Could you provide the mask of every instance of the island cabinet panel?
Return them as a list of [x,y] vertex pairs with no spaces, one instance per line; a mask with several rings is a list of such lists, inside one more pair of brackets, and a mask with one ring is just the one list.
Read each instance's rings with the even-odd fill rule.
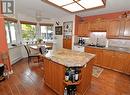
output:
[[[68,68],[68,67],[65,66],[55,62],[49,59],[45,58],[44,61],[44,82],[45,84],[59,95],[64,95],[64,88],[71,85],[76,85],[77,90],[76,91],[77,94],[75,95],[85,95],[85,94],[88,89],[89,87],[90,89],[91,84],[92,72],[92,68],[95,61],[94,62],[95,58],[92,59],[84,65],[85,66],[79,67],[79,68],[81,72],[79,74],[79,80],[75,82],[76,83],[71,82],[71,80],[67,82],[65,80],[65,76],[66,68]],[[70,67],[70,68],[74,68],[75,67]]]
[[103,59],[102,56],[103,58],[103,50],[101,49],[89,47],[88,47],[84,49],[86,50],[85,51],[89,53],[95,54],[96,55],[95,59],[95,63],[93,64],[97,65],[102,66],[103,62],[102,63]]
[[91,80],[92,76],[91,78],[92,74],[91,76],[92,72],[92,68],[95,61],[95,58],[93,59],[88,63],[86,67],[82,68],[81,71],[82,76],[81,77],[81,81],[79,85],[77,87],[77,92],[81,94],[76,94],[79,95],[85,95],[85,94],[87,91],[91,86]]
[[77,35],[80,36],[90,36],[90,33],[88,29],[89,25],[89,23],[87,22],[82,22],[78,24],[78,31]]
[[65,70],[64,66],[61,65],[54,62],[50,60],[45,58],[44,61],[44,68],[45,66],[44,71],[44,77],[45,83],[48,87],[52,88],[53,92],[54,91],[59,95],[63,95],[64,89],[64,83],[63,82],[64,78],[64,74]]

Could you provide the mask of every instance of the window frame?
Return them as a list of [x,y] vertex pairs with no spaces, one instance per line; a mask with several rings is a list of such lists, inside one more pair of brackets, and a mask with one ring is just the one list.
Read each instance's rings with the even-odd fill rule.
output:
[[[39,24],[40,26],[40,36],[42,37],[41,33],[42,35],[41,30],[41,26],[46,26],[47,27],[46,34],[47,34],[48,34],[48,29],[49,31],[48,27],[51,26],[53,29],[54,27],[54,25],[52,24],[47,24],[41,23]],[[46,37],[47,39],[43,39],[43,40],[47,41],[51,40],[49,38],[48,40],[48,35],[47,35],[46,35]],[[54,34],[54,28],[53,30],[53,36]],[[52,38],[51,42],[53,40]]]
[[12,39],[11,33],[11,29],[10,24],[13,23],[14,23],[15,34],[15,38],[16,40],[15,40],[17,43],[17,34],[16,33],[17,31],[16,26],[17,22],[12,20],[5,20],[5,27],[6,27],[6,26],[7,24],[8,31],[7,30],[6,32],[6,28],[5,28],[6,34],[6,40],[7,38],[7,31],[9,35],[10,42],[8,43],[7,41],[7,44],[12,44],[14,41]]
[[21,37],[23,41],[23,43],[28,42],[30,42],[31,38],[29,40],[25,40],[22,36],[23,29],[22,28],[22,24],[34,25],[35,27],[35,34],[37,31],[37,23],[33,22],[25,21],[20,21],[21,31]]

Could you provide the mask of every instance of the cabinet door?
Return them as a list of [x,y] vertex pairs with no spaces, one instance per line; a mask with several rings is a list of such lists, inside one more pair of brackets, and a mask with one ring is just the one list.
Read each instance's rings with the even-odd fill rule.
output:
[[89,27],[88,22],[81,22],[83,23],[79,23],[78,28],[78,36],[89,36],[90,31],[89,33],[88,28]]
[[68,49],[72,49],[72,39],[67,39],[66,42],[67,40],[66,44],[67,42],[66,46],[67,44],[66,48]]
[[49,86],[53,85],[52,84],[52,78],[51,71],[52,67],[51,69],[51,64],[49,60],[48,59],[44,59],[44,68],[45,66],[44,70],[45,68],[44,72],[44,76],[45,80],[44,78],[46,84]]
[[102,66],[103,62],[102,63],[103,59],[102,56],[103,58],[103,50],[101,49],[96,49],[97,61],[96,65]]
[[125,24],[124,36],[130,36],[130,19],[126,19]]
[[128,62],[128,54],[127,53],[119,52],[115,52],[115,55],[114,60],[112,64],[112,68],[120,71],[125,72],[126,71],[126,67]]
[[67,49],[71,49],[72,47],[72,38],[68,38],[70,39],[63,39],[63,48]]
[[87,47],[85,50],[85,52],[95,54],[96,55],[95,60],[95,65],[100,65],[101,67],[102,63],[102,51],[103,53],[102,49],[95,48]]
[[130,75],[130,55],[128,55],[128,59],[127,60],[128,62],[126,66],[125,72]]
[[110,20],[109,23],[109,28],[107,32],[107,36],[108,38],[115,37],[119,37],[120,31],[120,20],[118,19],[114,19],[116,20]]
[[103,50],[103,64],[101,64],[105,67],[111,68],[112,66],[113,61],[114,53],[113,51],[105,50]]

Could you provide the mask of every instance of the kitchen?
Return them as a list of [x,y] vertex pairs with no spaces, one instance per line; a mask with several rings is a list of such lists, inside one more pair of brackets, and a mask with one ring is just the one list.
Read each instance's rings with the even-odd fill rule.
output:
[[[5,63],[8,76],[4,81],[0,82],[0,87],[1,91],[0,94],[5,95],[8,93],[10,95],[30,95],[34,94],[39,95],[57,95],[55,94],[62,95],[100,95],[129,95],[130,93],[129,88],[130,90],[130,54],[130,32],[130,11],[129,4],[122,0],[118,2],[110,0],[103,0],[103,5],[93,9],[71,13],[66,11],[65,7],[58,6],[52,1],[48,0],[38,1],[34,1],[33,5],[22,7],[26,2],[30,3],[32,1],[21,0],[23,1],[16,0],[16,12],[15,16],[7,17],[3,19],[1,13],[0,24],[1,29],[0,42],[1,45],[0,50],[0,54],[7,52],[9,53],[6,63],[1,57],[0,59],[0,63]],[[30,45],[41,39],[42,36],[42,44],[49,45],[53,45],[51,49],[46,50],[47,56],[40,56],[41,63],[37,65],[37,60],[33,59],[28,67],[28,63],[27,53],[24,46],[26,43]],[[24,30],[25,24],[30,24],[34,32],[35,29],[35,37],[28,40],[28,38],[24,39],[23,34],[27,32]],[[79,73],[79,81],[73,83],[73,78],[71,79],[72,83],[68,81],[64,81],[64,77],[68,77],[68,72],[72,72],[74,71]],[[7,29],[8,28],[4,29],[5,26],[5,21],[7,26],[12,32],[10,25],[16,27],[15,32],[16,37],[9,38],[5,34],[5,29],[7,34]],[[94,77],[93,73],[95,68],[100,71],[98,76]],[[72,2],[79,2],[81,5],[81,2],[75,0]],[[52,53],[51,50],[58,51]],[[69,91],[72,87],[74,90]],[[59,79],[55,77],[59,75]],[[43,15],[42,11],[46,12]],[[11,23],[10,22],[16,23],[15,25]],[[66,69],[62,66],[68,67]],[[44,9],[43,11],[42,9],[45,5]],[[85,59],[86,56],[89,59]],[[80,68],[77,71],[77,67]],[[86,78],[83,76],[89,76]],[[54,8],[55,12],[52,10]],[[92,67],[92,63],[93,65],[93,70]],[[70,10],[72,11],[76,9]]]

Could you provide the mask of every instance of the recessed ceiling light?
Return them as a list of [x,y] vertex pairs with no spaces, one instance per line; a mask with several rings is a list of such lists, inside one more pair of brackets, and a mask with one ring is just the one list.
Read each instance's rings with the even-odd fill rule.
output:
[[102,0],[81,0],[77,2],[82,6],[87,9],[91,8],[100,7],[98,6],[103,6],[104,4]]
[[83,10],[85,9],[76,3],[71,3],[73,4],[70,4],[62,7],[65,9],[71,11],[69,12],[74,12]]
[[73,0],[48,0],[48,1],[57,5],[60,6],[66,5],[74,2]]

